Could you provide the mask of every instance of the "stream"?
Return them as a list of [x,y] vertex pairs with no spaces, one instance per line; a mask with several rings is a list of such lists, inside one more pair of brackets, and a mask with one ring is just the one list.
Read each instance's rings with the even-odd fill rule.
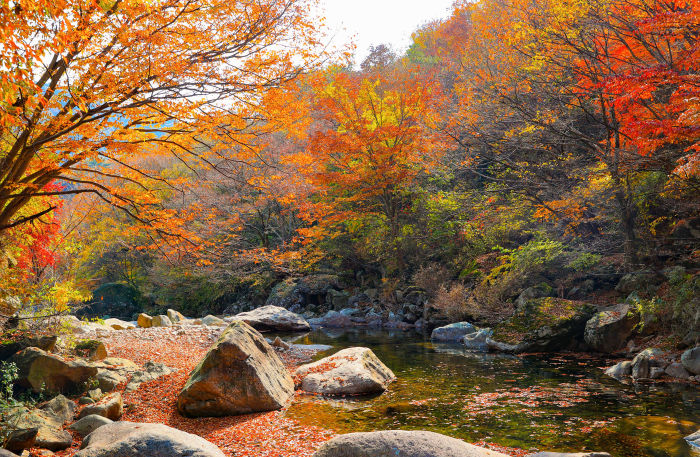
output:
[[485,442],[524,449],[569,452],[592,450],[609,452],[613,457],[699,457],[682,438],[700,428],[700,391],[695,387],[678,383],[626,385],[604,376],[602,368],[611,365],[611,361],[582,354],[539,354],[522,356],[470,353],[458,345],[433,344],[420,334],[380,330],[322,329],[302,336],[283,338],[296,344],[321,344],[333,347],[318,354],[316,360],[343,348],[354,346],[368,346],[398,377],[384,394],[374,397],[331,399],[313,396],[301,396],[287,411],[287,415],[303,424],[316,425],[341,433],[387,429],[430,430],[473,442]]

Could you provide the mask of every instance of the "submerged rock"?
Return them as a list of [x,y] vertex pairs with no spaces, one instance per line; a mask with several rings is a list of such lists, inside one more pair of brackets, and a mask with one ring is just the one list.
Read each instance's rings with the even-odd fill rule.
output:
[[600,312],[596,314],[586,323],[584,335],[585,342],[593,349],[598,352],[609,353],[616,352],[624,347],[639,319],[638,314],[630,312],[630,304],[620,304],[608,309]]
[[82,443],[80,451],[76,453],[74,457],[224,457],[224,453],[213,444],[198,436],[181,431],[161,424],[139,423],[128,422],[124,421],[103,425],[88,435]]
[[286,368],[275,351],[257,331],[242,321],[235,321],[221,335],[218,341],[213,345],[199,364],[192,372],[185,386],[178,397],[177,405],[178,411],[184,415],[193,417],[208,416],[222,416],[280,409],[288,403],[294,392],[294,383]]
[[338,436],[325,443],[314,453],[312,457],[439,457],[508,457],[504,454],[472,445],[460,440],[433,432],[423,431],[388,430],[384,431],[360,433],[352,433]]
[[476,328],[469,322],[457,322],[441,327],[435,328],[431,334],[431,340],[441,342],[459,342],[467,335],[475,332]]
[[493,333],[492,329],[488,328],[484,328],[472,333],[465,336],[462,341],[466,349],[473,351],[486,352],[488,349],[487,339],[491,337]]
[[301,316],[278,306],[267,305],[251,311],[240,313],[232,318],[234,320],[241,320],[258,330],[290,331],[292,332],[307,331],[311,328],[308,322]]
[[381,393],[386,389],[389,383],[395,379],[394,373],[380,361],[370,349],[362,347],[354,347],[345,349],[311,364],[303,365],[298,368],[295,375],[298,387],[303,391],[329,395],[351,395]]

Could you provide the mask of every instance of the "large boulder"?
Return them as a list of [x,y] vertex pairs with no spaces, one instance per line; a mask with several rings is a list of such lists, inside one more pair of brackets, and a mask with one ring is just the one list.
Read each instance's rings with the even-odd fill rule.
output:
[[190,375],[189,379],[178,397],[177,406],[179,412],[186,416],[196,417],[207,416],[222,416],[280,409],[288,403],[294,392],[294,383],[286,368],[273,348],[269,345],[261,334],[242,321],[235,321],[227,328]]
[[700,346],[687,350],[681,355],[681,362],[686,370],[696,375],[700,375]]
[[78,416],[81,418],[91,415],[97,415],[102,416],[111,420],[117,420],[123,415],[123,400],[121,395],[118,391],[105,397],[97,403],[85,406]]
[[596,351],[604,353],[612,353],[622,349],[639,321],[639,316],[635,313],[630,311],[630,304],[619,304],[611,308],[604,310],[594,315],[586,324],[584,334],[585,341],[590,347]]
[[18,384],[38,392],[44,391],[61,393],[72,392],[82,389],[89,380],[97,374],[97,367],[90,363],[80,359],[72,360],[65,360],[60,357],[37,348],[29,347],[16,354],[12,359],[18,366]]
[[582,344],[586,322],[591,318],[595,310],[590,304],[551,297],[530,300],[511,317],[495,327],[493,336],[487,339],[487,343],[490,349],[498,351],[517,353],[535,351],[558,351],[572,348]]
[[123,421],[110,423],[97,428],[83,440],[80,451],[76,453],[74,457],[140,457],[144,456],[153,457],[224,457],[224,453],[214,445],[200,437],[160,424],[136,423]]
[[665,372],[668,376],[675,378],[684,379],[688,379],[691,375],[684,367],[681,363],[675,362],[670,364],[666,367]]
[[459,342],[467,335],[475,332],[476,328],[471,323],[465,322],[457,322],[441,327],[435,328],[431,334],[431,340],[441,342]]
[[317,393],[325,395],[351,395],[381,393],[386,389],[389,383],[395,379],[394,373],[380,361],[370,349],[362,347],[354,347],[339,351],[333,355],[322,359],[316,362],[299,367],[296,371],[297,386],[303,391]]
[[468,444],[463,441],[433,432],[416,431],[390,430],[385,431],[358,433],[352,433],[338,436],[325,443],[314,453],[312,457],[506,457],[505,454]]
[[309,323],[301,316],[278,306],[267,305],[254,310],[237,314],[233,319],[243,321],[258,330],[287,331],[295,332],[300,331],[307,331],[311,329]]

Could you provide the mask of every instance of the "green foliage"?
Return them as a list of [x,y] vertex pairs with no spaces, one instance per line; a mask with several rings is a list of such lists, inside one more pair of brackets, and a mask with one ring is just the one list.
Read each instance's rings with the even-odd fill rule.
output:
[[13,396],[13,386],[18,377],[18,366],[13,362],[2,362],[0,365],[0,408],[4,408],[10,406],[16,402]]

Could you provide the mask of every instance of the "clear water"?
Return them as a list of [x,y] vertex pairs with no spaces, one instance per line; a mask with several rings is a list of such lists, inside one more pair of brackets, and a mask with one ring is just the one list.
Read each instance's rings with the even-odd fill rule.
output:
[[607,451],[615,457],[699,457],[682,438],[700,428],[700,389],[682,384],[624,385],[604,376],[602,368],[611,362],[590,357],[561,354],[543,354],[518,357],[503,355],[470,353],[456,345],[432,344],[421,335],[409,333],[365,330],[317,330],[294,340],[298,344],[326,344],[333,348],[317,355],[318,359],[345,347],[361,346],[370,347],[398,378],[384,394],[370,398],[331,399],[309,396],[298,399],[286,413],[302,423],[321,426],[341,433],[387,429],[413,429],[430,430],[474,442],[482,441],[520,449],[571,452],[586,450]]

